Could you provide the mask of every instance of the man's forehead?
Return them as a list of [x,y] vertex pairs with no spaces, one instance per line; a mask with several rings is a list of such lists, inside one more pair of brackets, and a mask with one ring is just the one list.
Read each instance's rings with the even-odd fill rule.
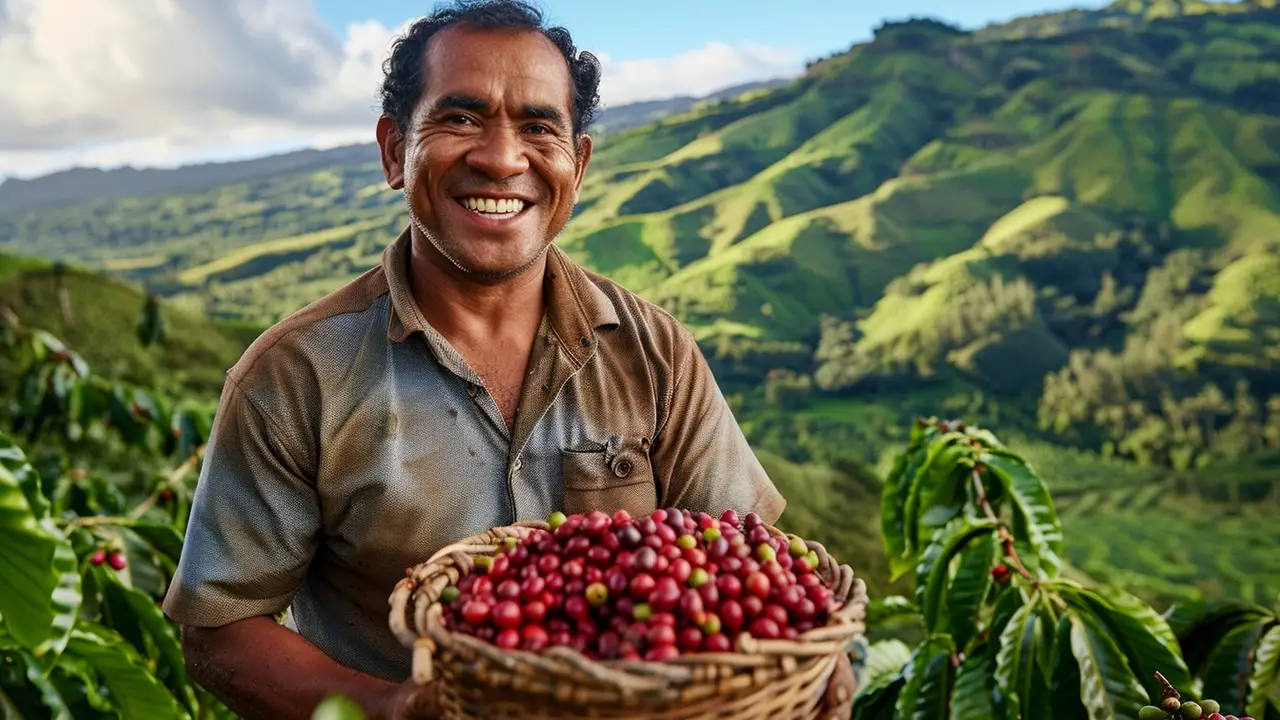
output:
[[482,29],[463,26],[454,26],[441,31],[431,39],[424,60],[424,96],[438,96],[452,94],[476,94],[503,87],[505,81],[518,80],[516,88],[541,97],[543,101],[569,102],[572,81],[564,57],[556,46],[539,31],[524,29]]

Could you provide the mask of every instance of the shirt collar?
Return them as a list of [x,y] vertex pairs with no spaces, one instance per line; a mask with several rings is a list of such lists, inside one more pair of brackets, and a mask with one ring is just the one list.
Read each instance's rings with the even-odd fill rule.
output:
[[[554,244],[549,247],[544,285],[547,318],[551,329],[561,345],[578,364],[583,364],[596,348],[596,330],[615,327],[620,323],[613,301],[595,284],[592,276]],[[391,310],[387,332],[388,339],[393,342],[402,342],[415,332],[427,333],[429,328],[414,300],[409,283],[409,264],[411,237],[410,225],[406,227],[399,236],[383,253],[382,266],[390,292]]]

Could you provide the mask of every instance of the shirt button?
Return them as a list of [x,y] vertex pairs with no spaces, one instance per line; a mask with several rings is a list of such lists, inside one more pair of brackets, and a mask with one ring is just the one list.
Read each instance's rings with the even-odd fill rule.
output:
[[632,468],[632,463],[627,459],[623,458],[615,462],[613,470],[618,477],[626,477],[630,472]]
[[517,456],[513,463],[512,468],[513,473],[521,471],[522,466],[522,461],[521,457]]

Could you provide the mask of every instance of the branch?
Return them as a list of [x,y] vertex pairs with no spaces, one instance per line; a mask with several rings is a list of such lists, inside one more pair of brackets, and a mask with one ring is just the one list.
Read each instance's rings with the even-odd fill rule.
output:
[[982,483],[978,466],[973,469],[971,475],[972,481],[978,502],[988,519],[999,526],[999,533],[1005,555],[1011,559],[1019,573],[1034,585],[1039,581],[1026,569],[1017,552],[1014,543],[1014,538],[1005,525],[1001,522],[991,506]]

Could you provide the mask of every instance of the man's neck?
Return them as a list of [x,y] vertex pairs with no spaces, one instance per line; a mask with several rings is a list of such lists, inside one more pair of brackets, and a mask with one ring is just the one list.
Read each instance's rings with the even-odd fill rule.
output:
[[426,321],[452,343],[478,347],[500,338],[527,337],[531,341],[541,320],[544,309],[543,282],[546,266],[545,251],[532,266],[517,276],[497,282],[485,282],[468,277],[435,249],[424,237],[421,242],[413,242],[410,260],[410,283],[415,301]]

